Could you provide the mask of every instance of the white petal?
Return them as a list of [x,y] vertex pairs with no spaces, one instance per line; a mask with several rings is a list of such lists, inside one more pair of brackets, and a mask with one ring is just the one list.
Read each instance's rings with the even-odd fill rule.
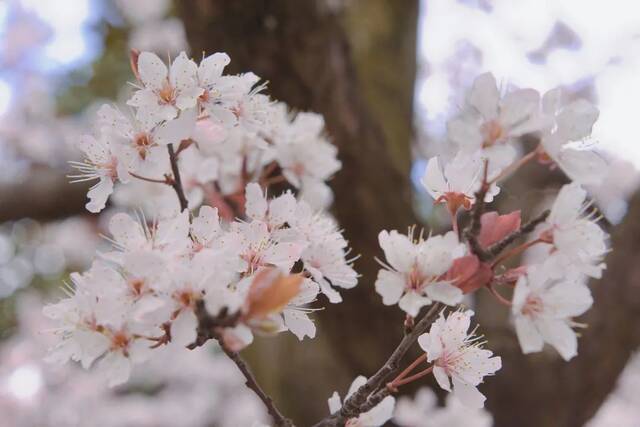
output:
[[567,323],[561,320],[541,319],[536,324],[545,341],[552,345],[560,354],[565,361],[568,361],[577,355],[577,349],[578,345],[577,341],[577,337],[575,333]]
[[526,354],[540,351],[543,349],[544,343],[543,339],[533,322],[525,316],[517,315],[514,320],[516,329],[517,336],[522,352]]
[[440,167],[438,157],[436,156],[429,159],[426,167],[425,174],[421,180],[422,184],[432,197],[436,199],[444,193],[450,191],[444,177],[442,169]]
[[316,328],[314,323],[305,312],[289,309],[285,309],[283,313],[285,325],[299,340],[303,340],[306,335],[310,338],[314,338],[316,333]]
[[158,126],[158,127],[153,134],[153,141],[160,145],[166,145],[180,142],[183,140],[190,138],[195,128],[197,114],[195,109],[191,109],[182,112],[179,117],[174,120],[171,120]]
[[138,58],[138,70],[143,84],[155,90],[160,90],[165,82],[167,78],[168,71],[166,66],[158,56],[153,53],[147,52],[142,52]]
[[574,141],[582,139],[590,135],[593,125],[598,118],[599,114],[599,110],[591,103],[583,99],[579,99],[564,107],[557,117],[558,132],[564,137],[570,141]]
[[463,301],[463,293],[459,288],[449,283],[443,282],[433,283],[426,286],[425,291],[427,295],[431,300],[438,301],[451,306],[455,305]]
[[438,366],[434,366],[433,371],[434,376],[437,382],[441,388],[447,391],[451,391],[451,386],[449,378],[445,371],[442,367]]
[[202,85],[207,86],[213,84],[221,76],[224,69],[230,62],[229,56],[225,53],[215,53],[203,59],[200,63],[198,71],[198,76]]
[[468,96],[468,103],[472,106],[487,120],[491,120],[497,117],[498,112],[499,94],[495,78],[491,73],[484,73],[477,77],[474,82],[471,90]]
[[90,188],[87,194],[87,196],[90,200],[86,205],[87,210],[93,213],[97,213],[101,211],[106,205],[107,200],[113,191],[113,182],[111,178],[105,177],[101,177],[99,182]]
[[403,296],[399,301],[399,307],[408,314],[413,317],[416,317],[422,307],[431,303],[430,299],[420,295],[413,291],[410,291]]
[[404,291],[405,285],[405,281],[403,276],[397,273],[382,269],[378,273],[377,279],[375,283],[375,288],[377,293],[382,296],[383,304],[388,305],[393,305],[398,303]]
[[171,324],[171,342],[179,346],[186,346],[194,342],[197,336],[197,328],[198,322],[194,312],[191,310],[183,310]]
[[246,215],[252,219],[261,220],[265,218],[268,207],[267,201],[259,184],[255,183],[248,183],[245,189],[246,203],[245,205]]
[[369,411],[360,415],[358,419],[359,424],[363,427],[376,427],[381,426],[392,418],[395,405],[395,398],[392,396],[387,396],[377,405]]
[[331,414],[333,414],[340,410],[342,406],[341,400],[339,394],[335,391],[329,399],[328,398],[328,403],[329,409]]
[[453,392],[460,402],[464,404],[467,407],[475,409],[479,409],[484,407],[484,403],[486,398],[483,394],[478,391],[477,387],[458,381],[454,377],[453,382]]

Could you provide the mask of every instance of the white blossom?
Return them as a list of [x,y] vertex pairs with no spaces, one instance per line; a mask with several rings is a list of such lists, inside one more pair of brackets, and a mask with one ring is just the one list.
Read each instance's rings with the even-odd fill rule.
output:
[[411,316],[416,317],[422,307],[436,301],[451,305],[455,305],[462,301],[463,295],[462,291],[451,283],[440,278],[451,266],[454,259],[461,255],[464,250],[453,231],[441,236],[432,236],[426,239],[420,238],[414,240],[411,232],[407,235],[403,235],[394,230],[390,232],[382,231],[379,235],[379,243],[385,254],[387,264],[382,264],[385,268],[379,270],[377,279],[375,283],[376,290],[383,298],[383,304],[388,305],[399,304],[400,308]]
[[552,276],[561,277],[567,275],[567,270],[576,272],[596,278],[600,278],[605,265],[603,259],[608,250],[606,242],[608,236],[597,224],[593,219],[592,214],[585,213],[591,205],[586,202],[587,193],[578,183],[572,183],[562,187],[552,207],[551,212],[545,224],[545,228],[541,235],[541,239],[552,245],[547,258],[544,262],[544,267]]
[[520,277],[516,285],[512,303],[512,308],[518,339],[523,353],[541,352],[545,341],[553,346],[567,362],[577,354],[577,337],[571,326],[577,325],[572,322],[572,318],[581,315],[591,307],[593,300],[587,285],[578,279],[554,279],[549,277],[543,269],[530,268],[527,274]]
[[473,311],[456,311],[445,317],[442,312],[432,325],[429,332],[420,336],[418,342],[427,355],[427,361],[433,363],[433,373],[439,385],[445,390],[451,392],[466,406],[473,408],[482,408],[486,398],[476,389],[486,375],[492,375],[501,368],[501,357],[492,357],[492,352],[482,348],[482,337],[474,336],[474,331],[468,332]]
[[525,134],[542,129],[545,124],[540,111],[540,95],[533,89],[520,89],[506,93],[502,98],[493,75],[488,72],[477,77],[470,91],[467,96],[465,108],[459,116],[449,121],[447,127],[449,139],[460,149],[468,153],[481,152],[483,158],[487,158],[492,168],[500,169],[510,164],[516,157],[516,150],[512,142],[517,138]]

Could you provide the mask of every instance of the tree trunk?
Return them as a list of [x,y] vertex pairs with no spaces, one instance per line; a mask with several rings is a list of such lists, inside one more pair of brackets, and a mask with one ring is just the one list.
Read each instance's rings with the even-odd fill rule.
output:
[[338,148],[343,167],[331,182],[335,195],[334,212],[355,254],[361,254],[355,268],[362,274],[358,288],[343,293],[345,301],[316,314],[319,323],[318,338],[310,342],[299,343],[286,336],[257,343],[261,358],[269,357],[269,366],[256,366],[257,373],[289,415],[305,424],[327,413],[326,400],[336,387],[344,393],[355,374],[371,374],[384,360],[400,338],[402,317],[397,310],[385,309],[372,286],[378,267],[373,258],[380,255],[376,238],[381,229],[404,229],[415,222],[412,211],[409,173],[412,126],[413,89],[415,77],[415,45],[418,0],[387,1],[383,0],[350,1],[344,10],[332,8],[329,1],[273,0],[201,0],[179,3],[193,52],[226,52],[231,56],[230,72],[252,71],[269,81],[268,92],[275,98],[286,102],[295,109],[315,111],[324,115],[329,135]]

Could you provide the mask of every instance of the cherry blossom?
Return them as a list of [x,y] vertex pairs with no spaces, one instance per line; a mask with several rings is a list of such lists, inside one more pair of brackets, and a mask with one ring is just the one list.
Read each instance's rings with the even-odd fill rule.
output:
[[182,52],[176,57],[169,69],[157,55],[149,52],[141,52],[137,59],[137,70],[142,86],[127,103],[137,109],[136,118],[147,127],[151,127],[163,121],[171,120],[177,117],[179,112],[194,108],[204,89],[198,85],[197,72],[197,65]]
[[379,270],[375,285],[376,290],[383,298],[383,304],[388,305],[399,304],[399,307],[409,315],[415,317],[422,307],[429,304],[433,301],[437,301],[450,305],[454,305],[462,301],[462,291],[446,280],[440,278],[452,265],[457,253],[462,256],[463,249],[453,231],[441,236],[432,236],[426,239],[420,237],[414,241],[411,231],[408,235],[403,235],[394,230],[390,232],[382,231],[379,235],[379,243],[385,254],[387,264],[381,264],[386,268]]
[[478,151],[482,152],[482,157],[488,159],[491,166],[500,169],[510,164],[516,158],[516,149],[511,143],[515,139],[525,134],[543,129],[546,123],[542,116],[540,109],[540,94],[533,89],[518,89],[501,96],[494,76],[488,72],[477,77],[467,97],[465,108],[458,117],[450,121],[447,126],[449,139],[464,152],[473,153]]
[[464,405],[473,408],[483,408],[485,397],[476,389],[486,375],[492,375],[501,368],[501,357],[492,357],[492,352],[482,348],[482,337],[475,336],[474,331],[468,332],[473,311],[456,311],[445,317],[442,312],[439,318],[434,321],[429,332],[421,335],[418,341],[421,347],[426,353],[428,362],[433,362],[433,373],[438,383],[444,390],[452,392]]
[[581,315],[590,308],[593,303],[593,299],[587,285],[577,278],[569,279],[554,279],[549,277],[543,269],[529,269],[528,273],[518,279],[513,297],[512,307],[518,339],[523,352],[527,353],[538,352],[543,349],[544,342],[551,344],[567,362],[577,355],[577,337],[571,326],[578,325],[572,322],[572,318]]
[[600,278],[605,265],[602,261],[604,256],[608,252],[606,241],[608,236],[595,222],[592,215],[585,212],[591,206],[586,201],[587,193],[578,183],[572,183],[562,187],[553,205],[540,239],[553,245],[544,264],[549,274],[558,277],[565,276],[567,269],[596,278]]
[[[475,192],[479,189],[482,182],[484,165],[479,158],[466,155],[460,151],[452,160],[441,167],[438,157],[433,157],[428,161],[422,183],[425,188],[434,199],[434,203],[445,203],[451,213],[455,214],[460,207],[469,210],[475,201]],[[485,198],[485,202],[490,203],[500,190],[498,186],[493,183]]]
[[544,132],[540,142],[543,154],[556,164],[574,181],[584,185],[597,184],[603,179],[607,172],[607,164],[602,155],[591,149],[578,146],[572,142],[581,141],[589,137],[593,126],[599,115],[599,110],[593,105],[582,98],[563,106],[560,105],[561,89],[554,89],[544,94],[542,102],[544,113],[550,116],[554,126]]

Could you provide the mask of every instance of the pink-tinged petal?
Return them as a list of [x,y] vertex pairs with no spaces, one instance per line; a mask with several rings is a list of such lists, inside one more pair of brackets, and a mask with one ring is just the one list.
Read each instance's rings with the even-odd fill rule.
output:
[[532,321],[526,317],[521,315],[517,315],[514,320],[518,341],[523,353],[526,354],[542,351],[544,344],[544,342],[542,337]]
[[377,279],[375,283],[375,288],[377,293],[382,296],[383,304],[388,305],[393,305],[398,303],[404,291],[405,285],[404,277],[400,274],[387,270],[381,269],[378,273]]
[[443,367],[438,366],[434,366],[433,371],[434,376],[437,382],[441,388],[445,390],[450,392],[451,390],[451,386],[449,378],[445,371]]
[[478,111],[486,121],[496,119],[498,113],[499,99],[499,94],[495,77],[490,73],[484,73],[477,77],[474,82],[471,90],[468,96],[468,103]]
[[138,58],[138,69],[142,82],[145,86],[156,90],[160,90],[167,79],[168,71],[166,66],[160,58],[153,53],[147,52],[142,52]]
[[207,57],[201,61],[198,70],[198,75],[200,82],[203,86],[208,86],[216,82],[217,79],[221,76],[224,69],[230,62],[229,56],[225,53],[215,53]]
[[457,287],[449,283],[443,282],[438,283],[433,283],[428,285],[425,289],[427,295],[431,300],[441,302],[448,305],[452,306],[457,304],[461,302],[463,298],[463,292]]
[[418,343],[424,352],[428,353],[430,351],[431,339],[429,333],[424,333],[418,337]]
[[538,92],[532,89],[520,89],[509,93],[504,97],[501,103],[501,108],[499,121],[504,128],[509,129],[511,134],[520,134],[522,128],[526,131],[532,131],[535,129],[529,129],[528,123],[539,111],[539,107],[540,97]]
[[518,210],[505,215],[500,215],[494,211],[483,214],[481,218],[481,230],[478,239],[479,243],[485,248],[501,240],[511,233],[519,229],[521,225],[521,218],[520,211]]
[[[180,91],[191,90],[197,86],[197,66],[194,61],[188,58],[184,52],[181,52],[174,60],[171,66],[170,73],[170,81],[172,86]],[[200,93],[202,93],[202,89],[200,89]]]
[[565,361],[569,361],[578,354],[577,350],[578,346],[577,338],[576,334],[567,323],[566,321],[553,319],[540,319],[535,323],[545,341],[554,347]]
[[427,298],[412,291],[405,294],[399,301],[399,307],[408,314],[413,317],[416,317],[423,306],[431,304],[431,300]]
[[425,174],[422,179],[422,184],[428,192],[434,199],[438,199],[442,194],[450,191],[446,181],[437,156],[429,159],[426,167]]
[[195,128],[197,114],[195,109],[191,109],[182,112],[179,117],[162,124],[154,131],[153,138],[153,142],[154,142],[160,145],[165,145],[179,143],[183,140],[190,138]]
[[179,346],[186,346],[192,343],[196,340],[197,334],[196,330],[198,323],[196,316],[192,310],[183,310],[171,324],[171,342]]
[[385,254],[386,259],[390,266],[397,270],[399,272],[409,272],[413,267],[417,253],[417,248],[409,238],[408,236],[398,233],[395,229],[390,232],[384,230],[380,232],[378,237],[379,243]]
[[576,141],[585,138],[591,134],[593,125],[599,116],[599,110],[591,103],[583,99],[579,99],[564,107],[557,117],[557,121],[558,133],[570,141]]
[[245,189],[245,195],[246,199],[245,206],[245,212],[248,217],[257,220],[264,220],[268,208],[268,204],[262,189],[258,183],[248,183]]
[[110,178],[106,177],[102,177],[98,183],[91,187],[87,194],[87,196],[90,200],[86,205],[87,210],[93,213],[97,213],[101,211],[106,205],[106,203],[110,195],[113,191],[113,182]]
[[283,311],[284,322],[286,326],[299,340],[303,340],[306,335],[310,338],[314,338],[316,334],[316,327],[314,323],[305,312],[287,309]]
[[460,118],[450,120],[447,124],[447,135],[450,141],[467,150],[475,150],[481,147],[483,140],[483,136],[479,127],[475,124]]
[[458,381],[454,378],[453,381],[453,392],[460,402],[467,407],[475,409],[479,409],[484,407],[484,403],[486,398],[483,394],[478,391],[477,387]]
[[600,184],[607,174],[609,167],[606,161],[601,154],[595,151],[587,150],[580,150],[568,148],[558,152],[557,162],[560,167],[570,179],[583,185],[595,185]]
[[553,205],[548,220],[551,224],[560,225],[573,221],[579,216],[582,211],[582,207],[585,202],[587,194],[585,190],[577,183],[571,183],[563,186],[559,192]]

